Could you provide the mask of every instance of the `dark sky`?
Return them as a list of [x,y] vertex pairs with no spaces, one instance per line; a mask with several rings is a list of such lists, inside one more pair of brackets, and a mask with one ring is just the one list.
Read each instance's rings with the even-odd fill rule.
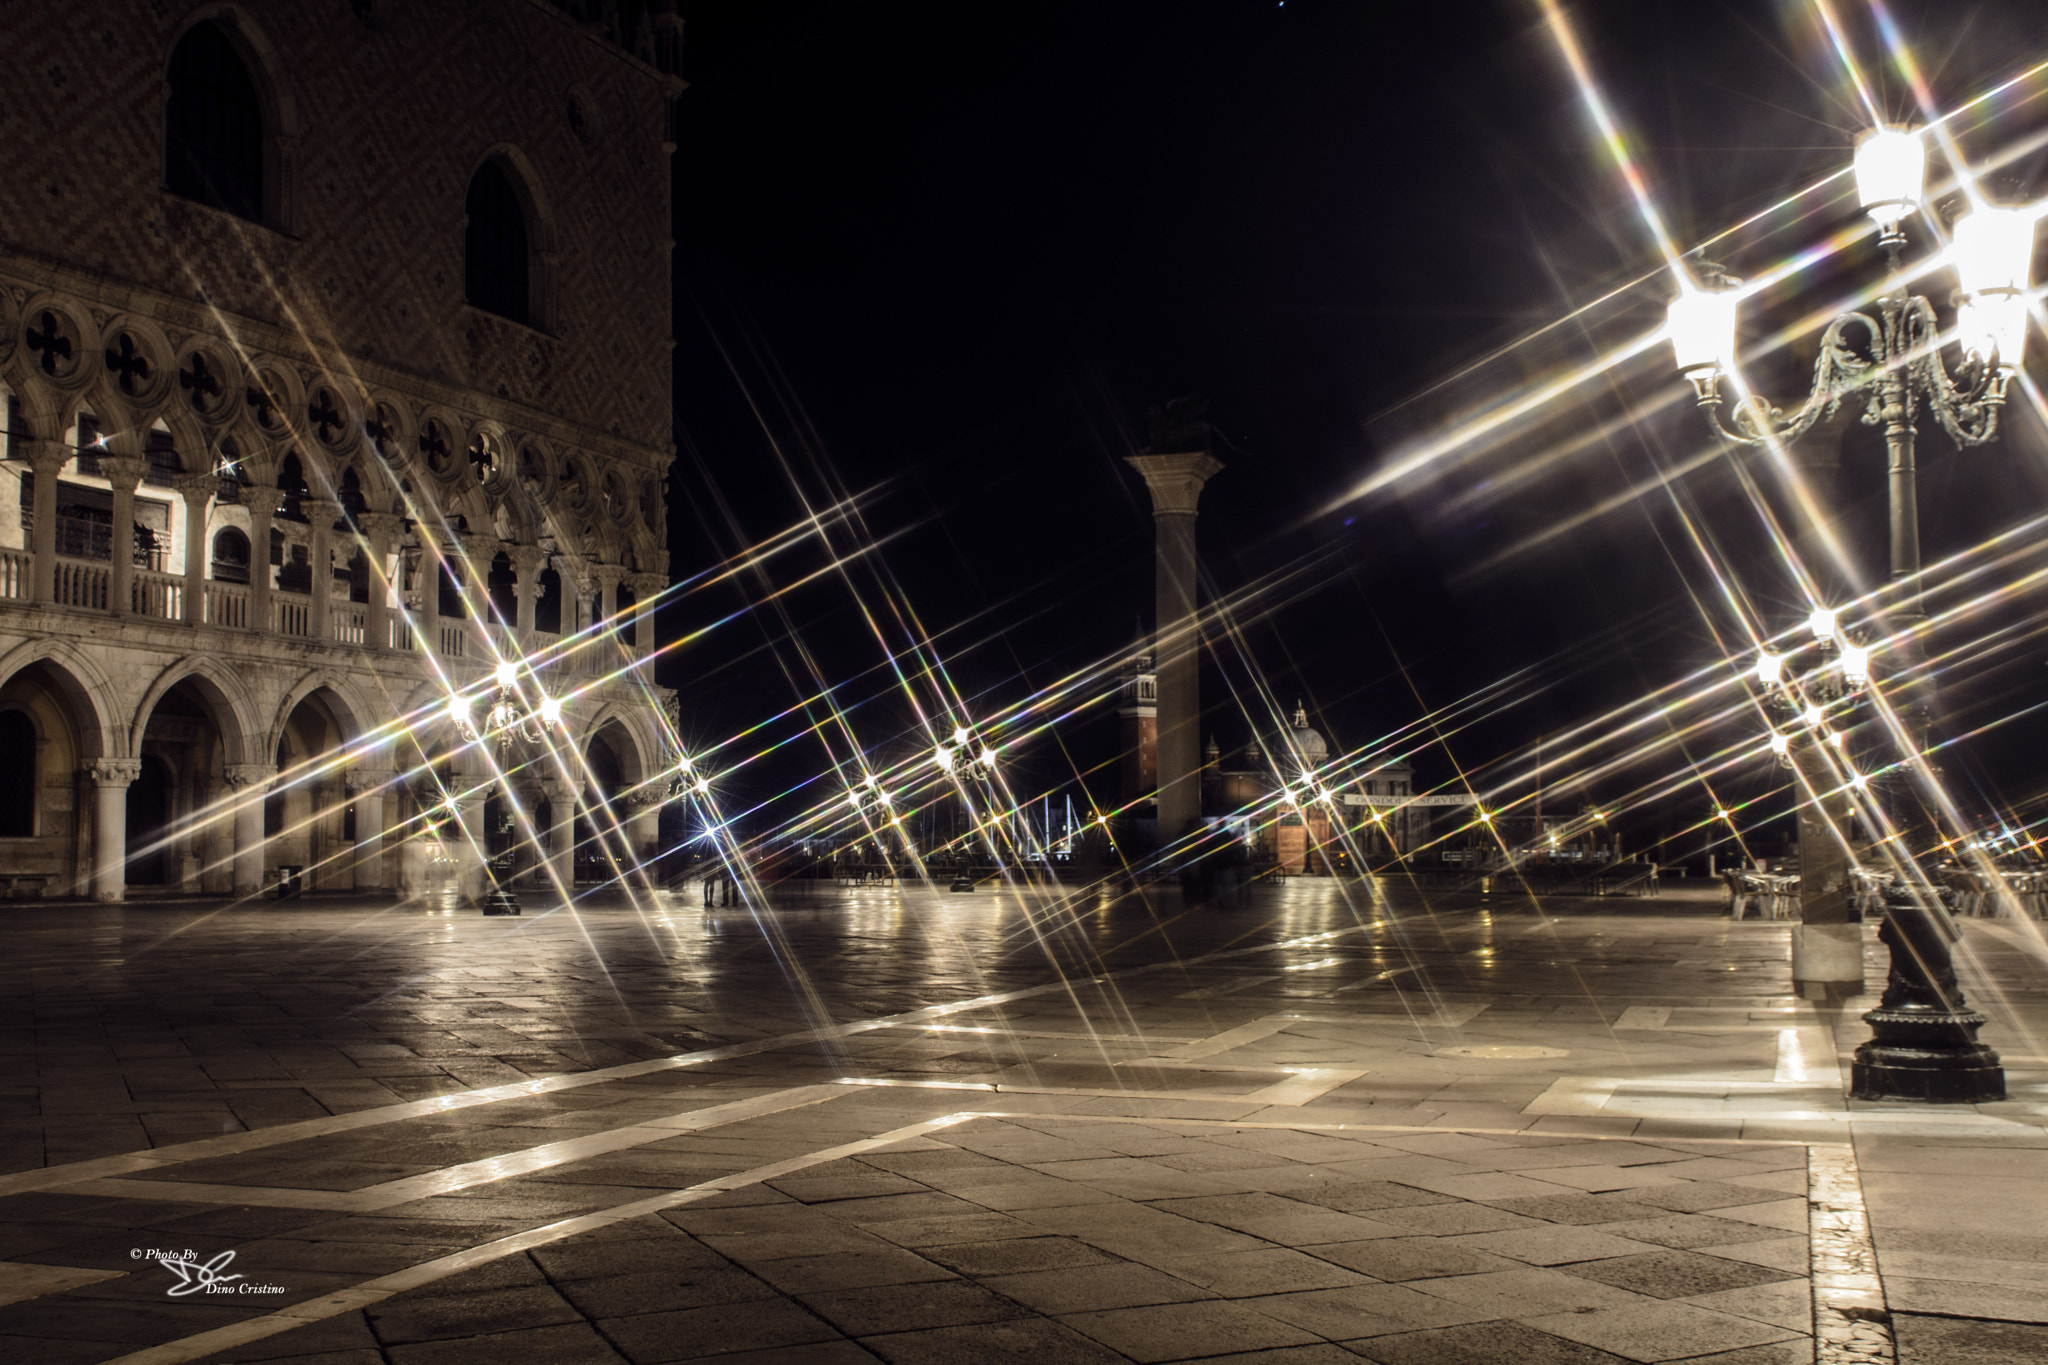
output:
[[[1677,397],[1662,348],[1508,429],[1508,439],[1346,504],[1341,495],[1394,459],[1658,322],[1657,251],[1590,126],[1535,4],[1099,0],[1035,5],[682,0],[688,40],[676,179],[678,461],[671,570],[679,580],[847,495],[859,495],[860,523],[833,532],[834,551],[883,545],[847,572],[762,602],[824,562],[814,541],[669,613],[669,630],[709,627],[671,673],[700,744],[747,732],[798,700],[808,667],[842,684],[862,743],[885,747],[910,719],[864,611],[894,644],[920,623],[978,709],[1011,705],[1124,643],[1151,600],[1149,504],[1121,457],[1143,441],[1146,406],[1200,391],[1228,444],[1204,502],[1202,550],[1217,592],[1275,583],[1243,608],[1241,634],[1205,679],[1206,725],[1228,746],[1247,734],[1232,688],[1261,677],[1287,708],[1301,695],[1343,749],[1516,675],[1509,707],[1415,758],[1426,784],[1492,763],[1708,663],[1731,627],[1695,531],[1772,611],[1801,609],[1762,537],[1741,470],[1713,457],[1691,405],[1673,400],[1587,440],[1628,404]],[[1630,133],[1671,233],[1687,247],[1842,165],[1864,116],[1804,6],[1592,3],[1568,11],[1589,63]],[[2039,425],[2027,418],[2003,446],[1959,455],[1923,422],[1923,504],[1930,561],[2048,502]],[[2026,7],[1906,4],[1892,9],[1944,99],[2020,70],[2036,36]],[[1853,204],[1820,196],[1737,237],[1721,254],[1750,274],[1855,218]],[[1842,476],[1844,527],[1867,573],[1882,570],[1882,473],[1859,433]],[[1951,691],[1966,727],[2009,712],[2041,675],[2037,648]],[[758,800],[825,767],[825,752],[802,742],[746,768],[745,796]],[[1761,376],[1787,397],[1804,386],[1810,336]],[[1984,142],[2042,122],[2027,99],[2011,98]],[[801,728],[776,720],[725,751],[728,764]],[[1879,70],[1873,97],[1898,116],[1912,107],[1903,81]],[[1858,6],[1838,0],[1866,63],[1883,55]],[[1110,731],[1092,721],[1067,727],[1074,751],[1092,759]],[[1501,356],[1495,350],[1618,290],[1614,299]],[[1632,780],[1683,765],[1666,751]]]

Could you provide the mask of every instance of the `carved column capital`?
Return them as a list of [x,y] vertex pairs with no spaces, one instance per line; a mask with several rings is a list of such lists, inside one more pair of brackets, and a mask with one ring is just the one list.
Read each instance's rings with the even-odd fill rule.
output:
[[25,459],[38,475],[47,478],[54,478],[75,453],[69,445],[60,441],[32,440],[16,444],[26,447]]
[[220,476],[216,473],[187,471],[179,474],[172,480],[173,487],[188,504],[202,504],[209,498],[217,494],[220,484]]
[[581,556],[566,554],[558,554],[552,557],[552,565],[560,576],[566,581],[573,582],[580,586],[588,580],[591,564]]
[[249,763],[226,764],[224,775],[227,784],[238,791],[265,788],[276,777],[278,769],[273,765]]
[[636,600],[643,603],[665,591],[669,585],[668,576],[664,573],[636,573],[628,575],[624,581],[634,592]]
[[268,524],[278,511],[280,496],[277,487],[269,485],[255,484],[244,488],[244,504],[248,509],[252,519],[260,524]]
[[518,575],[523,578],[537,575],[545,569],[549,557],[546,551],[535,545],[513,545],[508,548],[508,553]]
[[1223,462],[1206,453],[1192,453],[1128,456],[1125,460],[1144,477],[1152,498],[1155,517],[1169,515],[1195,515],[1199,498],[1207,481],[1224,468]]
[[318,530],[330,529],[343,514],[345,508],[339,501],[328,499],[307,498],[301,500],[300,507],[309,524]]
[[590,567],[591,578],[600,592],[613,592],[626,577],[625,571],[621,565],[606,563],[600,563]]
[[404,517],[393,513],[366,512],[356,516],[356,524],[363,538],[381,553],[388,553],[398,537],[403,531]]
[[138,456],[102,455],[99,462],[101,472],[115,491],[132,493],[148,470],[148,461]]
[[139,777],[141,764],[139,759],[101,758],[87,764],[85,770],[96,786],[126,788]]
[[644,787],[624,795],[620,802],[630,811],[637,815],[666,804],[668,800],[666,792],[656,787]]
[[386,769],[358,769],[347,770],[343,776],[344,784],[349,793],[354,795],[385,790],[394,782],[396,775],[394,771]]

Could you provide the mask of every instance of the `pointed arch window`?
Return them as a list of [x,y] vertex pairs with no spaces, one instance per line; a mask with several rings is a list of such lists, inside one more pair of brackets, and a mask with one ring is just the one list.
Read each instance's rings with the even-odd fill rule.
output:
[[169,95],[166,112],[166,184],[173,193],[259,223],[264,219],[264,159],[266,127],[260,94],[240,53],[218,22],[197,23],[181,37],[169,63]]
[[531,324],[531,236],[525,206],[505,167],[495,158],[480,166],[470,184],[466,200],[465,261],[465,289],[468,302],[478,308],[523,324]]

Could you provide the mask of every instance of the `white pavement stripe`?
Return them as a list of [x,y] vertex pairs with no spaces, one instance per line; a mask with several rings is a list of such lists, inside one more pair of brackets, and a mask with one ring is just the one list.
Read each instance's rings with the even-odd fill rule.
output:
[[890,1132],[761,1166],[674,1192],[559,1221],[426,1262],[267,1315],[117,1357],[107,1365],[179,1365],[368,1306],[392,1296],[502,1258],[631,1219],[682,1206],[718,1194],[917,1137],[978,1117],[970,1111],[952,1114],[895,1129]]
[[1490,1002],[1477,1004],[1442,1005],[1431,1015],[1422,1017],[1418,1022],[1425,1025],[1454,1028],[1461,1027],[1470,1022],[1490,1007]]
[[1420,963],[1380,972],[1368,977],[1363,980],[1335,988],[1330,994],[1337,994],[1358,991],[1400,975],[1420,970]]
[[[89,1179],[120,1176],[214,1156],[237,1155],[266,1147],[521,1098],[536,1096],[852,1036],[1054,993],[1071,993],[1080,982],[1060,981],[879,1017],[601,1069],[513,1083],[390,1106],[289,1123],[114,1156],[0,1175],[0,1197],[37,1191]],[[1085,979],[1087,984],[1102,984],[1124,977],[1322,943],[1341,936],[1364,932],[1372,926],[1358,925],[1270,943],[1224,950],[1188,959],[1146,964]]]
[[1625,1009],[1613,1025],[1614,1029],[1663,1030],[1667,1028],[1672,1011],[1669,1007],[1631,1006]]
[[891,1029],[1004,1037],[1141,1044],[1146,1046],[1183,1044],[1201,1041],[1195,1038],[1160,1036],[1148,1036],[1085,1032],[1059,1032],[997,1026],[973,1026],[930,1024],[888,1025]]
[[162,1180],[101,1179],[56,1188],[87,1195],[221,1204],[369,1212],[677,1137],[682,1132],[701,1130],[829,1101],[850,1093],[836,1084],[800,1087],[576,1137],[348,1191],[327,1191],[261,1186],[215,1185]]
[[1272,1105],[1300,1105],[1308,1103],[1332,1090],[1356,1080],[1367,1074],[1364,1070],[1336,1068],[1305,1068],[1286,1080],[1245,1095],[1244,1100]]
[[1284,1031],[1293,1021],[1283,1018],[1267,1018],[1244,1024],[1162,1054],[1162,1059],[1192,1059],[1210,1057],[1265,1038]]
[[1778,1050],[1774,1082],[1784,1084],[1821,1084],[1839,1087],[1842,1079],[1832,1032],[1819,1026],[1783,1028],[1778,1033]]

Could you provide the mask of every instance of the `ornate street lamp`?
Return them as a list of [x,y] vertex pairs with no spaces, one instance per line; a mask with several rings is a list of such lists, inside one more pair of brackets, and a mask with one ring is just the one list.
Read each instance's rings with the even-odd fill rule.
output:
[[[1858,1047],[1852,1068],[1853,1098],[1976,1103],[2005,1098],[2004,1075],[1998,1054],[1975,1037],[1988,1018],[1970,1008],[1954,975],[1950,947],[1962,934],[1948,908],[1947,889],[1915,886],[1907,877],[1894,877],[1884,890],[1885,915],[1878,936],[1891,955],[1887,985],[1878,1008],[1863,1015],[1874,1035]],[[1837,845],[1817,806],[1829,789],[1866,793],[1869,779],[1853,765],[1842,729],[1834,728],[1874,690],[1870,650],[1839,624],[1837,612],[1820,606],[1808,620],[1822,661],[1810,670],[1795,667],[1799,653],[1761,653],[1754,672],[1769,705],[1798,721],[1788,728],[1773,727],[1769,746],[1781,764],[1797,769],[1796,753],[1818,753],[1820,761],[1809,772],[1812,808],[1802,803],[1800,823],[1802,920],[1794,929],[1793,976],[1805,994],[1831,983],[1862,983],[1862,936],[1854,918],[1808,922],[1809,889],[1829,889],[1838,896],[1846,893],[1846,870],[1830,855]],[[1849,773],[1846,784],[1818,778],[1838,765]]]
[[[475,698],[461,691],[451,693],[445,715],[468,744],[488,739],[495,744],[501,771],[507,754],[515,740],[529,744],[543,744],[562,723],[562,701],[539,688],[537,704],[529,706],[519,682],[523,660],[500,660],[494,671],[495,695],[481,723],[474,717]],[[515,893],[486,866],[492,885],[484,900],[481,912],[488,916],[518,916],[522,912]],[[507,787],[507,800],[513,799]]]
[[[945,773],[953,778],[969,816],[971,828],[979,828],[983,823],[968,794],[966,781],[979,777],[986,786],[987,806],[992,813],[995,808],[998,794],[994,788],[998,751],[985,741],[977,742],[972,728],[964,723],[955,726],[949,742],[942,741],[935,748],[932,761]],[[954,892],[972,892],[976,880],[967,866],[963,863],[958,869],[949,889]],[[989,846],[1000,868],[1000,856],[995,854],[995,841],[990,835]]]

